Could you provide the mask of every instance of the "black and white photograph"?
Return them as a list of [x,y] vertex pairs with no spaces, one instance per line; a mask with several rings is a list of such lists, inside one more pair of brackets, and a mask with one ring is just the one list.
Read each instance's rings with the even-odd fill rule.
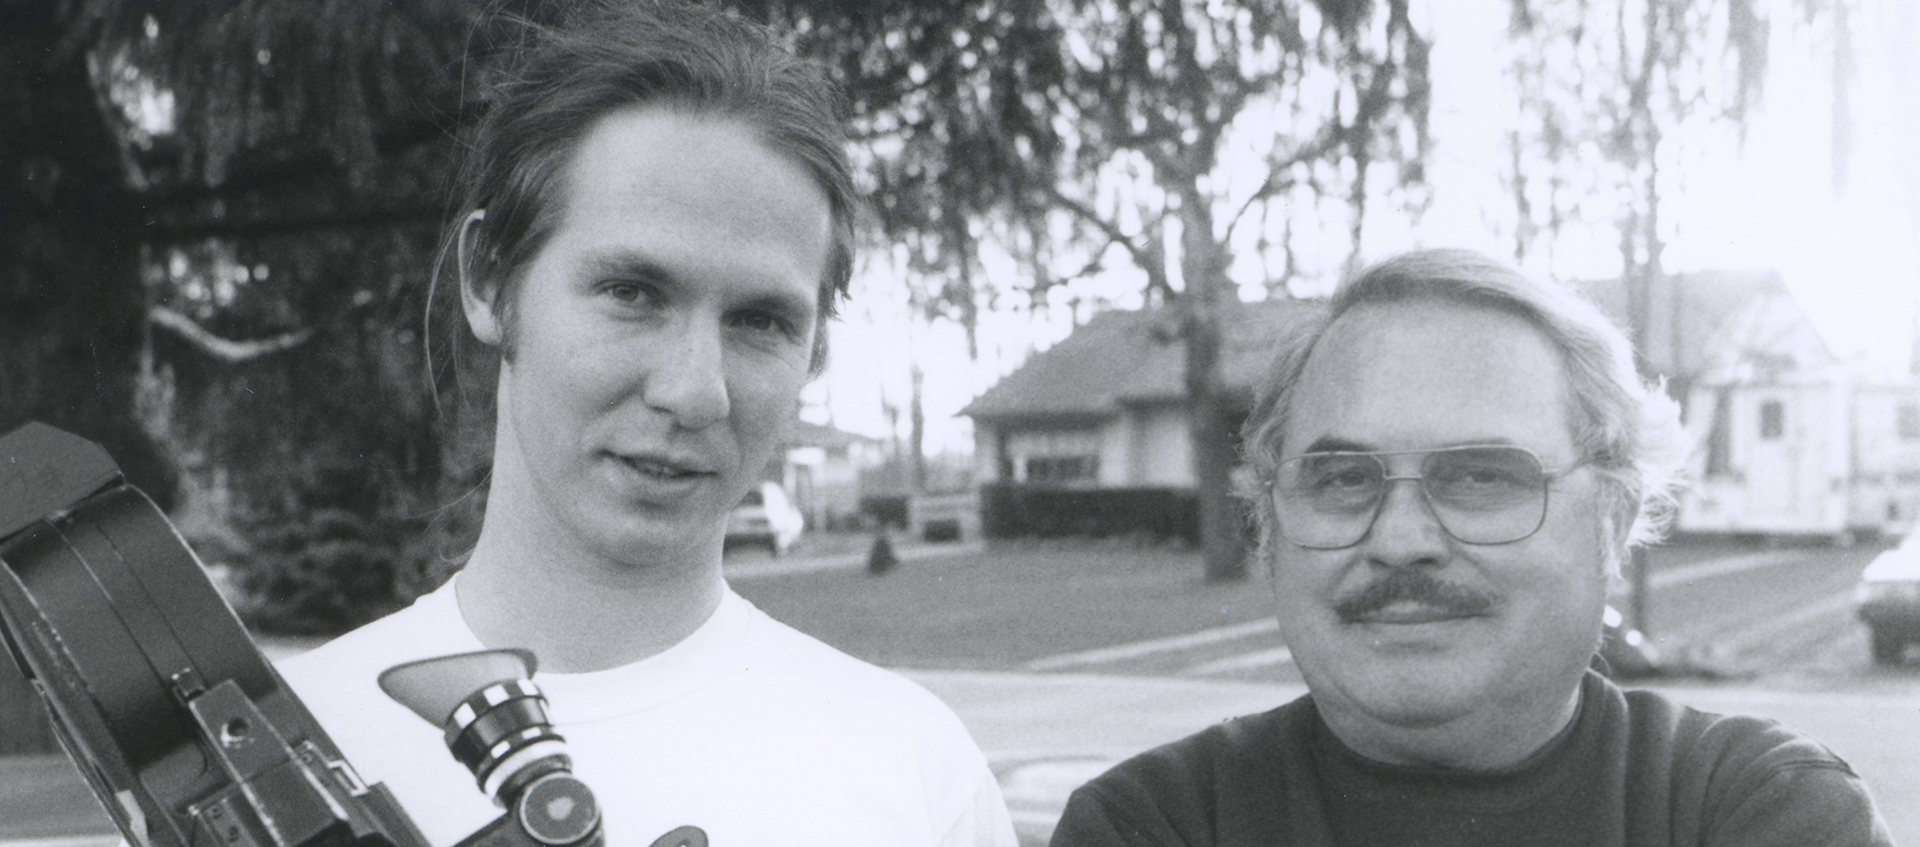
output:
[[1920,4],[1887,0],[0,0],[0,696],[0,847],[1274,847],[1305,845],[1920,845]]

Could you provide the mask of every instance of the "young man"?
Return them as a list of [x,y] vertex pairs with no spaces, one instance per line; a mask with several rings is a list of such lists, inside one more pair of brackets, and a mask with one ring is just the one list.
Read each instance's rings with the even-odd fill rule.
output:
[[1052,841],[1056,845],[1635,845],[1887,845],[1890,838],[1859,778],[1833,753],[1768,721],[1699,713],[1647,692],[1623,692],[1590,668],[1601,634],[1607,591],[1629,546],[1657,536],[1682,452],[1675,404],[1637,378],[1626,338],[1586,302],[1472,253],[1439,250],[1390,259],[1342,285],[1319,320],[1285,341],[1246,425],[1255,509],[1285,639],[1311,693],[1269,713],[1244,717],[1125,762],[1074,793]]
[[453,844],[499,814],[446,749],[440,731],[393,703],[375,686],[378,673],[400,662],[490,648],[525,647],[539,656],[539,683],[580,776],[599,796],[610,846],[640,847],[695,826],[715,845],[1012,845],[1011,825],[992,773],[954,714],[925,691],[774,622],[729,589],[720,575],[725,516],[767,467],[821,358],[822,327],[850,274],[854,201],[833,94],[816,69],[784,52],[760,28],[712,10],[675,3],[631,3],[586,11],[558,29],[537,31],[499,87],[476,137],[465,179],[467,210],[450,241],[467,328],[500,354],[494,456],[483,526],[469,561],[449,584],[404,610],[284,664],[283,673],[367,780],[386,782],[435,845]]

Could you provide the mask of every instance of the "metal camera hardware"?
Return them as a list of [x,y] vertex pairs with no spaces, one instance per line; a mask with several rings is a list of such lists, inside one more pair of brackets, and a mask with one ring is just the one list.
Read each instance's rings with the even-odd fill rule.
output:
[[531,651],[509,649],[477,652],[410,662],[386,670],[378,680],[383,690],[428,722],[444,729],[448,750],[473,773],[481,790],[509,812],[461,842],[461,847],[477,847],[523,843],[512,839],[521,834],[546,847],[596,847],[604,842],[600,810],[590,789],[573,775],[564,740],[546,717],[544,696],[531,680],[537,663]]
[[[0,637],[41,696],[60,742],[128,843],[134,847],[430,847],[425,838],[384,785],[364,783],[317,721],[261,654],[173,525],[97,444],[43,424],[30,423],[0,437]],[[523,807],[462,841],[462,847],[589,847],[603,840],[591,794],[571,776],[565,757],[513,755],[554,752],[539,731],[523,744],[487,734],[534,712],[521,702],[497,719],[477,714],[471,741],[490,763],[481,783]],[[493,680],[455,689],[454,700],[512,704],[532,697],[490,693]],[[521,677],[532,673],[531,654],[525,654]]]

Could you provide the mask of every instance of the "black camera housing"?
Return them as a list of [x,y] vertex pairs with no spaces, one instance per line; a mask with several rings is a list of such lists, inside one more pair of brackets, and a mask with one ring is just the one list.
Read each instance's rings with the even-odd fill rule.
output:
[[[58,739],[128,843],[134,847],[429,847],[428,842],[384,785],[363,782],[325,731],[266,660],[171,523],[98,445],[45,424],[29,423],[0,438],[0,636],[43,699]],[[591,831],[548,828],[512,810],[463,841],[460,847],[593,847],[604,841],[596,813]],[[561,763],[548,762],[535,775],[515,775],[514,797],[523,797],[563,776],[563,788],[591,804],[591,795]]]

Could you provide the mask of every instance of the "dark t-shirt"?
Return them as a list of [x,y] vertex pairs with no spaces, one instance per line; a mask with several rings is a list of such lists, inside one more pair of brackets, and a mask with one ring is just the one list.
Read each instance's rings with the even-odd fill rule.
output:
[[1363,758],[1340,743],[1320,718],[1309,696],[1260,715],[1239,718],[1128,760],[1074,792],[1052,839],[1054,847],[1176,845],[1183,847],[1283,845],[1497,845],[1512,844],[1752,847],[1756,845],[1892,845],[1863,783],[1839,756],[1764,719],[1703,714],[1644,691],[1623,692],[1597,673],[1587,674],[1579,713],[1571,727],[1517,770],[1494,775],[1388,765]]

